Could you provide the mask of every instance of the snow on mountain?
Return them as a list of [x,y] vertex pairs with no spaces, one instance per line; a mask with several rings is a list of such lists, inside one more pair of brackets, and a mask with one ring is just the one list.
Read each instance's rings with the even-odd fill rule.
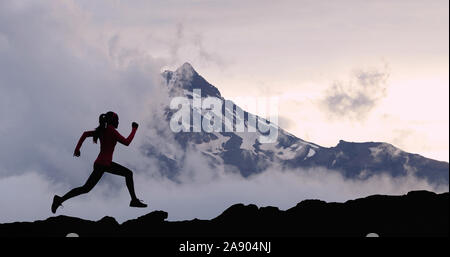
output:
[[[339,171],[346,177],[359,179],[382,173],[387,173],[394,177],[403,176],[410,174],[426,179],[433,183],[448,185],[449,169],[449,163],[429,159],[416,154],[407,153],[390,144],[373,142],[360,143],[346,142],[341,140],[337,146],[329,148],[322,147],[313,143],[305,141],[285,131],[273,123],[268,124],[277,129],[278,135],[274,143],[261,143],[259,139],[264,133],[258,132],[248,132],[250,118],[255,118],[256,116],[243,110],[244,114],[244,121],[240,120],[237,114],[241,109],[238,105],[234,108],[224,105],[222,112],[224,123],[221,132],[183,132],[175,133],[175,138],[185,152],[195,148],[211,160],[210,165],[226,165],[237,168],[242,176],[246,177],[262,171],[275,162],[287,168],[310,167],[318,166]],[[189,99],[192,108],[194,89],[201,89],[201,99],[208,97],[214,97],[226,102],[233,103],[223,98],[217,88],[206,81],[203,77],[199,75],[189,63],[185,63],[175,71],[166,71],[162,73],[171,97],[185,97]],[[169,176],[175,174],[182,164],[157,149],[149,144],[146,151],[149,156],[156,156],[160,162],[161,171]],[[170,120],[175,111],[166,107],[166,122]],[[239,122],[244,122],[245,132],[235,132]],[[225,132],[225,124],[232,124],[233,132]],[[209,119],[205,114],[205,110],[200,110],[202,119]],[[191,123],[189,128],[194,129]]]

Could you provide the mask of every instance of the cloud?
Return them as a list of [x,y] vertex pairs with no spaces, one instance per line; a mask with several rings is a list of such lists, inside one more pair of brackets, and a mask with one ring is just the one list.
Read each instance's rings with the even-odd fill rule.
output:
[[[95,37],[85,37],[85,33],[100,32],[95,23],[91,24],[82,11],[69,3],[56,1],[43,3],[29,2],[15,5],[10,2],[2,2],[0,10],[0,30],[1,40],[8,50],[0,52],[0,110],[2,145],[0,149],[0,162],[2,167],[0,178],[23,173],[31,169],[52,179],[61,180],[71,184],[76,184],[76,177],[86,174],[92,167],[92,162],[96,155],[98,145],[94,145],[87,139],[82,150],[83,158],[76,160],[72,157],[73,148],[82,132],[97,127],[99,114],[112,110],[118,112],[121,118],[120,133],[130,133],[132,120],[153,122],[148,114],[162,101],[166,102],[167,92],[159,83],[160,77],[160,69],[164,63],[144,53],[143,49],[133,48],[123,48],[120,44],[120,36],[115,34],[99,39]],[[138,138],[145,132],[146,127],[143,123]]]
[[322,99],[321,104],[324,110],[333,117],[342,117],[361,120],[366,118],[373,108],[377,105],[380,100],[386,96],[386,84],[389,74],[387,65],[386,64],[383,70],[376,69],[360,70],[354,70],[351,80],[345,83],[341,81],[335,81],[329,89],[326,92],[324,99]]
[[287,130],[294,128],[297,126],[297,123],[288,117],[280,116],[278,116],[278,123],[279,127],[280,127]]
[[[120,222],[140,216],[155,210],[163,210],[169,213],[168,220],[210,219],[217,216],[232,204],[241,203],[248,204],[252,203],[261,206],[275,206],[284,210],[292,207],[302,200],[307,199],[320,199],[333,202],[339,202],[375,194],[401,195],[411,190],[427,190],[439,192],[448,191],[448,187],[438,188],[412,176],[395,178],[385,175],[374,176],[366,180],[352,180],[346,179],[338,172],[321,168],[285,170],[281,170],[274,166],[259,174],[254,175],[247,179],[243,179],[240,175],[223,171],[219,169],[207,169],[198,162],[198,156],[191,156],[188,166],[180,179],[181,183],[175,182],[164,177],[156,177],[141,173],[134,176],[137,195],[149,203],[149,208],[145,209],[128,208],[129,196],[122,177],[105,174],[101,181],[89,194],[74,198],[64,203],[64,208],[58,210],[58,214],[80,217],[86,219],[97,220],[107,215],[114,217]],[[53,193],[68,190],[67,185],[59,183],[51,183],[43,176],[33,172],[21,175],[0,179],[0,204],[3,210],[0,219],[0,223],[27,220],[46,219],[50,214],[49,210]],[[122,186],[113,189],[104,181],[105,177],[115,181]],[[14,198],[4,196],[14,194]]]
[[204,43],[204,37],[203,33],[196,31],[189,27],[187,28],[185,23],[181,22],[177,22],[175,29],[175,32],[172,39],[170,39],[169,46],[169,53],[168,64],[172,65],[186,62],[186,60],[193,61],[201,65],[216,65],[220,68],[225,68],[227,65],[227,61],[219,54],[215,52],[208,50]]
[[197,48],[200,61],[206,65],[214,64],[223,69],[227,66],[227,62],[217,53],[207,50],[207,49],[204,45],[204,38],[203,34],[199,33],[196,33],[193,38],[193,43],[196,48]]
[[171,40],[170,51],[170,63],[176,63],[180,61],[179,58],[179,53],[180,49],[182,46],[184,38],[184,26],[181,22],[177,23],[174,38],[175,39]]

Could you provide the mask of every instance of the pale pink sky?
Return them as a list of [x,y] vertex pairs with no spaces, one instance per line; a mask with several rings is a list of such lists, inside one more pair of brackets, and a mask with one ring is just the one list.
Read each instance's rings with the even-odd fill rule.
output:
[[[173,69],[185,61],[189,62],[228,99],[237,99],[241,96],[277,96],[282,100],[280,107],[281,125],[297,136],[324,146],[334,146],[341,139],[349,141],[383,141],[391,143],[407,151],[444,161],[449,160],[449,55],[448,0],[423,1],[250,1],[199,1],[138,1],[131,4],[127,1],[105,1],[101,3],[86,1],[78,7],[88,14],[93,24],[105,37],[117,35],[122,46],[137,48],[155,57],[164,58],[168,63],[165,67]],[[347,86],[347,91],[352,92],[355,71],[381,71],[388,77],[379,88],[385,90],[369,110],[356,118],[329,114],[321,104],[328,89],[337,82]]]

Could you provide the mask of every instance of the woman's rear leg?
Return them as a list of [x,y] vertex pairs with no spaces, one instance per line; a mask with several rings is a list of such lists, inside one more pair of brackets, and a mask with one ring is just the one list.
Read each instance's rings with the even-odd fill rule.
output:
[[71,190],[62,197],[61,197],[57,195],[54,196],[51,208],[52,213],[55,213],[57,209],[64,201],[82,194],[88,193],[98,182],[102,176],[103,172],[102,170],[98,168],[94,168],[94,170],[89,177],[83,186],[75,188]]
[[69,199],[77,196],[83,194],[85,194],[92,190],[101,178],[104,172],[99,169],[94,169],[94,170],[87,180],[83,186],[75,188],[70,191],[64,195],[61,199],[61,203]]

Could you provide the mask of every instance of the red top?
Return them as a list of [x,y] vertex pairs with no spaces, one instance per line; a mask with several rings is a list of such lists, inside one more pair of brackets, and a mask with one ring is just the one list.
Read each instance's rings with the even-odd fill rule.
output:
[[[106,129],[104,130],[102,135],[99,137],[100,141],[100,152],[96,160],[95,159],[95,163],[108,166],[111,164],[113,156],[114,149],[117,142],[119,142],[127,146],[131,143],[138,128],[132,128],[130,135],[125,139],[112,125],[108,125]],[[80,150],[81,146],[86,138],[94,136],[94,131],[85,131],[80,138],[76,147],[76,150]]]

